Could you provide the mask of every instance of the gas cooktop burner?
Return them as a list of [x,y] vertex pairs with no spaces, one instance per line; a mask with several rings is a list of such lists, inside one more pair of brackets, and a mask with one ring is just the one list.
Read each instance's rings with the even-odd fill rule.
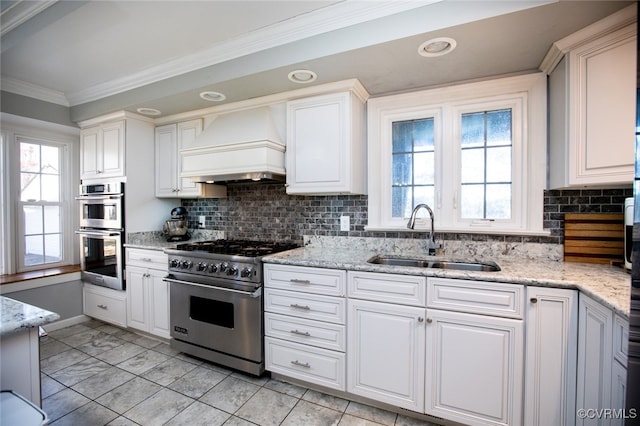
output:
[[298,246],[292,243],[269,242],[246,240],[228,240],[223,239],[217,240],[197,242],[182,244],[178,244],[176,249],[182,251],[194,251],[237,256],[252,257],[257,257],[297,248]]

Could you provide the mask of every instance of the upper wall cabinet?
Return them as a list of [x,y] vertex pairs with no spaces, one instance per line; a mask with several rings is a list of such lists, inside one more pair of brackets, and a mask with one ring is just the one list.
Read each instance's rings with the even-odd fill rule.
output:
[[81,132],[81,179],[121,177],[125,176],[125,134],[126,126],[125,119],[84,128]]
[[635,4],[615,14],[555,43],[542,65],[543,70],[549,72],[549,130],[550,134],[549,167],[549,188],[613,186],[632,183],[634,171],[636,85],[636,26]]
[[194,183],[190,178],[181,178],[181,163],[179,159],[179,153],[185,146],[189,146],[203,130],[203,119],[196,119],[188,121],[156,127],[155,132],[155,197],[169,198],[226,197],[226,187],[218,185],[207,185],[199,183]]
[[351,90],[344,92],[317,96],[287,102],[287,146],[286,161],[288,194],[366,194],[366,164],[365,103],[369,95],[360,83],[356,82]]

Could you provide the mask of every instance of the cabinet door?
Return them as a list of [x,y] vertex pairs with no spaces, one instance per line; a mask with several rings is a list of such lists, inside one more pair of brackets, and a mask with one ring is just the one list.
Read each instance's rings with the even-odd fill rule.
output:
[[[627,369],[617,361],[614,361],[612,368],[612,379],[611,408],[614,413],[623,413],[629,415],[631,407],[625,412],[626,387],[627,377]],[[624,422],[624,415],[617,415],[612,417],[611,422],[611,426],[623,426]]]
[[522,423],[523,368],[524,348],[523,321],[511,319],[427,309],[426,354],[426,413],[435,416],[465,424],[484,425],[518,425]]
[[143,268],[127,266],[126,281],[127,305],[127,326],[133,328],[149,332],[148,309],[147,283],[148,279],[148,270]]
[[575,423],[575,401],[577,342],[578,298],[575,290],[540,287],[527,287],[526,325],[525,406],[525,425],[571,425]]
[[155,128],[155,191],[156,197],[176,197],[178,188],[177,181],[177,173],[178,156],[176,134],[176,124],[162,126]]
[[[612,311],[580,293],[579,305],[577,396],[576,409],[600,409],[611,408],[611,379],[613,356],[613,345],[612,340],[613,320]],[[576,418],[576,425],[598,425],[609,424],[609,419],[602,416],[593,418]]]
[[101,126],[102,140],[102,149],[100,154],[102,158],[101,177],[119,177],[125,175],[125,155],[124,151],[125,147],[125,120],[106,124]]
[[81,161],[80,165],[81,167],[80,173],[81,175],[81,179],[88,179],[98,177],[100,171],[98,162],[99,152],[100,127],[98,126],[83,129],[81,133],[81,147],[80,151]]
[[148,284],[150,305],[149,308],[149,331],[155,335],[166,338],[170,338],[169,325],[169,284],[163,280],[167,273],[166,271],[149,270]]
[[424,325],[425,308],[421,308],[358,300],[348,300],[348,341],[347,362],[348,368],[347,391],[355,394],[415,411],[422,412],[424,407],[425,330]]
[[181,170],[179,159],[179,150],[193,146],[193,142],[202,131],[203,127],[202,119],[196,119],[177,124],[177,149],[175,154],[176,164],[176,169],[175,174],[178,184],[179,194],[181,197],[192,196],[196,197],[201,195],[201,188],[202,184],[198,183],[194,183],[190,178],[180,178]]

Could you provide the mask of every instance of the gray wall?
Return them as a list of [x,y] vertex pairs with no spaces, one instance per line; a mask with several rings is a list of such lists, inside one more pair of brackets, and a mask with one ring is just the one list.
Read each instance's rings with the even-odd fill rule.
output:
[[36,306],[56,313],[60,315],[60,320],[76,317],[83,314],[82,282],[78,280],[68,282],[35,288],[35,289],[24,290],[2,294],[3,296]]
[[0,111],[6,113],[35,119],[44,121],[68,126],[77,127],[75,123],[71,121],[70,113],[70,109],[64,106],[39,100],[8,92],[2,91],[0,94]]

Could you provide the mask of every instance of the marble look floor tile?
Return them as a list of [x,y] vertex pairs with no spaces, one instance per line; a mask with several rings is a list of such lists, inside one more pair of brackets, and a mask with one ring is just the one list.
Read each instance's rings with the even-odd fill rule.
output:
[[49,357],[55,355],[59,354],[68,350],[72,349],[72,347],[60,341],[54,339],[50,339],[45,343],[40,342],[40,358],[41,360]]
[[81,345],[91,341],[94,338],[101,333],[99,330],[93,329],[88,329],[87,331],[75,334],[65,337],[58,339],[60,341],[68,345],[76,348]]
[[345,399],[333,396],[320,392],[313,390],[307,390],[302,397],[302,399],[337,411],[344,412],[349,404],[349,401]]
[[150,349],[159,345],[162,343],[161,341],[144,336],[138,336],[130,342],[146,348]]
[[70,387],[79,382],[104,371],[110,368],[110,365],[95,358],[90,357],[79,362],[57,371],[50,375],[52,378],[65,385]]
[[47,415],[50,422],[52,422],[58,419],[80,407],[90,402],[90,400],[71,389],[67,388],[48,397],[42,400],[42,409]]
[[197,365],[202,365],[206,363],[202,360],[184,353],[180,353],[174,357],[178,359],[180,359],[191,363]]
[[393,426],[396,420],[397,414],[384,410],[370,406],[351,401],[344,413],[386,425]]
[[171,347],[168,343],[160,343],[160,344],[153,347],[152,350],[162,353],[169,356],[174,356],[179,355],[180,351]]
[[144,379],[137,377],[129,381],[96,399],[96,402],[120,414],[124,413],[162,389],[162,387],[154,383]]
[[238,417],[232,416],[224,423],[224,426],[255,426],[255,423],[250,422],[246,420],[242,419]]
[[375,422],[362,418],[347,414],[344,414],[338,424],[340,426],[380,426],[380,423]]
[[48,333],[49,337],[60,340],[62,338],[70,336],[76,334],[88,331],[91,329],[86,326],[82,324],[77,324],[72,326],[49,332]]
[[112,335],[126,341],[130,342],[140,337],[138,334],[137,334],[123,329],[119,329],[116,333],[111,333]]
[[302,400],[300,400],[281,424],[283,426],[316,425],[331,426],[338,425],[343,413]]
[[149,426],[156,425],[162,425],[175,416],[194,402],[194,400],[186,396],[173,391],[165,388],[164,388],[123,414],[128,418],[141,425]]
[[251,383],[232,377],[227,377],[201,397],[199,400],[214,407],[230,413],[234,413],[261,388]]
[[97,329],[108,334],[115,334],[122,331],[122,329],[118,327],[111,325],[107,324],[104,324],[95,328]]
[[86,379],[72,386],[72,389],[91,399],[95,399],[136,377],[134,374],[112,366],[110,368],[100,373]]
[[45,374],[41,374],[41,398],[43,399],[60,391],[66,388],[64,385]]
[[123,416],[121,416],[106,425],[109,426],[141,426]]
[[90,355],[95,356],[99,354],[118,347],[124,344],[125,341],[114,336],[100,331],[98,335],[94,336],[94,338],[87,342],[83,344],[76,346],[77,349]]
[[434,423],[426,421],[405,416],[398,414],[395,424],[395,426],[439,426]]
[[282,393],[298,398],[300,398],[303,396],[307,389],[303,387],[292,384],[278,380],[271,379],[263,386],[266,388]]
[[196,365],[174,358],[170,358],[142,374],[142,377],[164,386],[167,386],[197,367]]
[[90,425],[105,425],[118,417],[118,414],[92,401],[53,422],[50,426],[67,426]]
[[91,319],[82,323],[82,325],[85,325],[86,327],[93,328],[97,328],[105,325],[106,323],[100,320],[95,319],[91,318]]
[[194,369],[189,372],[185,375],[168,386],[169,388],[192,398],[199,398],[220,382],[225,379],[226,375],[210,369],[194,365]]
[[146,349],[142,347],[129,342],[110,350],[103,352],[99,354],[95,355],[95,357],[108,363],[114,365],[118,364],[141,353],[146,351]]
[[296,398],[265,388],[261,388],[234,414],[237,416],[263,426],[277,426],[286,418],[298,401]]
[[151,350],[147,350],[116,365],[122,369],[130,372],[139,375],[153,368],[167,360],[168,356]]
[[41,372],[49,375],[54,372],[62,369],[88,358],[88,355],[75,349],[71,349],[61,353],[44,359],[40,361],[41,368]]
[[219,410],[206,404],[196,401],[166,423],[165,426],[182,426],[186,425],[193,426],[217,426],[225,424],[231,415],[221,410]]
[[268,382],[270,380],[268,376],[264,376],[258,377],[251,375],[246,374],[239,372],[235,371],[231,373],[231,376],[248,382],[254,384],[258,386],[262,386]]

